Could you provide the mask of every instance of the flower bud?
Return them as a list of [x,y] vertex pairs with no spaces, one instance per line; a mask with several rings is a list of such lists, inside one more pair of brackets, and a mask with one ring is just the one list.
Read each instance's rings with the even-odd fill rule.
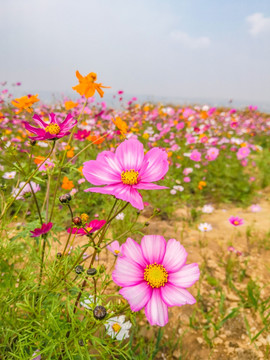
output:
[[56,255],[57,258],[61,258],[62,257],[62,253],[60,252],[59,251]]
[[78,217],[74,217],[72,220],[73,224],[77,226],[83,225],[82,224],[82,219],[81,218],[77,216]]
[[78,343],[80,346],[84,346],[84,342],[83,339],[79,339],[78,342]]
[[77,274],[81,274],[84,270],[83,266],[82,265],[78,265],[75,267],[75,271]]
[[36,142],[36,140],[30,140],[30,144],[31,146],[35,146]]
[[68,203],[70,202],[72,198],[70,194],[68,192],[67,194],[61,195],[59,198],[59,200],[60,202],[66,204],[64,203]]
[[87,275],[91,275],[92,276],[96,274],[97,272],[98,271],[94,268],[91,268],[87,270]]
[[98,305],[98,307],[97,305],[93,311],[93,314],[95,318],[99,320],[103,319],[106,315],[107,313],[105,307]]
[[151,224],[149,222],[144,222],[146,223],[143,225],[148,226]]

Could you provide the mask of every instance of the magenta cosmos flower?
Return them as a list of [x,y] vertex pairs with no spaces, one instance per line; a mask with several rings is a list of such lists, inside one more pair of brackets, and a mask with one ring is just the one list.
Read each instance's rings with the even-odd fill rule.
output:
[[53,225],[54,224],[50,222],[47,224],[43,223],[41,227],[42,228],[37,228],[32,231],[29,231],[32,233],[31,237],[38,237],[49,232],[51,229]]
[[186,264],[187,253],[182,245],[174,239],[170,239],[167,243],[162,236],[154,235],[148,235],[143,237],[140,245],[130,238],[122,245],[122,256],[117,258],[117,263],[112,275],[114,282],[123,288],[118,292],[129,302],[132,311],[138,311],[145,307],[145,314],[151,325],[155,325],[164,326],[168,321],[168,307],[177,306],[181,306],[187,304],[193,304],[197,301],[186,289],[195,283],[199,278],[200,273],[198,263]]
[[234,226],[239,226],[244,224],[244,220],[241,218],[233,216],[232,216],[229,218],[229,222]]
[[195,150],[193,150],[190,156],[190,159],[196,162],[202,161],[201,160],[201,153],[199,151]]
[[153,148],[144,155],[143,144],[135,139],[129,139],[121,143],[117,148],[115,153],[108,151],[104,151],[99,154],[96,160],[92,160],[85,162],[82,170],[83,174],[88,181],[95,185],[106,185],[103,187],[96,187],[87,189],[84,191],[94,192],[113,195],[117,198],[131,203],[132,206],[140,210],[144,208],[142,197],[138,190],[143,189],[148,190],[165,189],[166,187],[151,183],[162,179],[168,171],[168,166],[167,153],[161,149],[157,148]]
[[70,134],[70,130],[77,124],[77,120],[73,119],[72,115],[68,114],[65,120],[62,122],[59,121],[54,113],[49,113],[50,122],[48,123],[44,122],[41,117],[36,114],[32,117],[35,121],[39,128],[33,127],[29,123],[25,121],[23,122],[25,127],[28,131],[37,135],[29,138],[35,140],[55,140],[63,137]]
[[72,234],[76,234],[81,236],[86,235],[88,235],[88,233],[92,233],[98,230],[103,227],[106,222],[106,220],[95,220],[97,219],[93,220],[84,226],[84,228],[75,228],[77,227],[72,228],[72,231],[71,228],[69,228],[67,229],[68,233],[72,232]]

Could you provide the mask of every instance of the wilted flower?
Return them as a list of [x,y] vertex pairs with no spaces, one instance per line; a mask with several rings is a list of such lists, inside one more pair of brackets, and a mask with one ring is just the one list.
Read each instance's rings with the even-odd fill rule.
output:
[[140,210],[144,208],[142,197],[138,190],[143,189],[148,190],[165,189],[166,187],[151,183],[162,179],[168,171],[168,162],[166,152],[158,148],[152,148],[149,152],[144,155],[143,145],[138,140],[130,139],[121,143],[117,148],[115,153],[108,151],[104,151],[99,154],[96,160],[91,160],[84,163],[83,172],[86,179],[91,183],[95,185],[106,185],[103,187],[96,187],[85,190],[87,191],[113,195],[117,198],[131,203],[132,206]]
[[145,306],[145,314],[151,325],[165,326],[168,321],[168,307],[175,306],[181,306],[187,304],[193,304],[197,301],[186,289],[195,283],[199,278],[200,273],[197,263],[186,265],[187,254],[184,248],[179,242],[174,239],[170,239],[167,243],[162,236],[154,235],[148,235],[143,237],[140,245],[129,237],[122,247],[122,257],[118,257],[112,276],[115,283],[123,288],[118,292],[129,302],[132,311],[138,311]]
[[53,225],[54,224],[50,222],[46,224],[44,222],[41,227],[42,228],[37,228],[32,231],[29,232],[32,233],[31,237],[38,237],[49,232],[51,229]]
[[125,317],[126,316],[122,315],[121,316],[115,317],[110,318],[104,325],[105,325],[108,335],[115,339],[120,341],[129,337],[129,329],[130,329],[132,325],[130,321],[125,322]]
[[73,119],[72,115],[68,114],[65,120],[62,122],[59,121],[54,113],[49,113],[50,123],[44,122],[36,113],[33,117],[34,121],[40,128],[32,127],[27,121],[23,121],[25,127],[28,131],[37,135],[38,136],[30,137],[30,139],[35,140],[55,140],[63,137],[70,134],[70,130],[77,124],[77,120]]

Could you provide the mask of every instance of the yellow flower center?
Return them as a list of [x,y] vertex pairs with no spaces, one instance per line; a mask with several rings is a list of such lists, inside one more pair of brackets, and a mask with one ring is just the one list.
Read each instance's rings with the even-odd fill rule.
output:
[[86,228],[87,232],[92,232],[90,231],[94,228],[90,227],[88,227]]
[[124,185],[125,184],[130,185],[134,185],[138,183],[138,180],[139,172],[134,170],[135,169],[130,169],[132,170],[127,170],[122,172],[121,175],[121,179]]
[[240,223],[238,221],[234,221],[234,224],[237,225]]
[[51,135],[55,135],[59,134],[60,130],[61,130],[59,126],[60,125],[55,124],[52,124],[48,125],[45,129],[45,131],[50,133]]
[[118,250],[114,250],[115,255],[116,254],[119,254],[121,252]]
[[166,270],[162,265],[154,263],[154,264],[147,265],[147,266],[144,271],[144,278],[147,282],[152,288],[158,288],[165,285],[165,283],[167,283],[168,274]]
[[120,331],[121,327],[118,323],[116,323],[112,325],[112,328],[114,331],[116,333]]

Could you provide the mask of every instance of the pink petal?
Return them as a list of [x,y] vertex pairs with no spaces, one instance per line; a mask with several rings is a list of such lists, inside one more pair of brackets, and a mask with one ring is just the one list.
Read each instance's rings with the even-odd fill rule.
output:
[[199,264],[193,263],[191,264],[185,265],[178,271],[174,273],[170,273],[168,279],[169,283],[174,284],[172,285],[178,286],[183,288],[187,288],[191,286],[198,280],[200,275],[200,271],[198,265]]
[[167,172],[169,167],[168,161],[167,158],[167,153],[164,151],[158,148],[153,148],[146,154],[144,159],[144,163],[148,163],[146,169],[141,172],[140,173],[141,181],[144,182],[150,182],[157,181],[163,178]]
[[70,114],[68,114],[64,121],[61,123],[61,126],[64,127],[70,123],[74,125],[75,124],[77,123],[77,120],[72,118],[74,117]]
[[114,186],[112,185],[107,185],[109,186],[100,187],[96,187],[90,188],[83,190],[86,192],[91,192],[104,194],[108,194],[113,195],[114,190]]
[[137,285],[133,286],[127,287],[122,288],[119,292],[129,303],[132,311],[138,311],[142,309],[147,304],[151,297],[152,293],[152,289],[151,287],[147,285],[147,283],[143,281]]
[[166,243],[165,239],[161,236],[157,235],[147,235],[142,238],[141,242],[141,246],[142,252],[144,257],[148,263],[148,264],[152,264],[156,262],[157,264],[161,264],[163,260],[165,254],[166,248]]
[[27,130],[32,133],[37,134],[39,136],[46,134],[44,133],[46,132],[42,129],[31,126],[30,124],[24,121],[23,123],[26,129]]
[[140,170],[144,157],[144,153],[143,144],[138,141],[139,140],[133,139],[128,139],[130,140],[126,140],[120,144],[116,150],[115,154],[122,168],[122,171],[134,169],[136,171]]
[[168,272],[175,272],[179,270],[186,262],[187,255],[188,255],[184,247],[179,242],[174,239],[170,239],[167,243],[166,247],[166,251],[162,264]]
[[141,248],[137,242],[130,238],[128,238],[124,244],[122,246],[122,252],[123,256],[125,256],[131,259],[135,262],[142,266],[144,269],[147,265],[147,264],[142,254]]
[[140,182],[136,185],[133,185],[133,188],[140,189],[149,190],[153,190],[168,189],[168,187],[158,185],[151,183],[146,183]]
[[188,304],[194,304],[196,303],[196,299],[185,289],[180,288],[172,285],[170,284],[166,284],[165,286],[160,288],[161,290],[161,295],[164,302],[169,306],[180,306]]
[[40,125],[45,128],[48,126],[48,123],[44,122],[41,118],[41,117],[36,114],[33,116],[33,118],[38,125]]
[[144,208],[142,197],[140,193],[130,185],[118,184],[114,185],[114,190],[113,195],[117,198],[130,203],[132,206],[140,210]]
[[145,314],[150,324],[153,325],[163,326],[167,324],[168,322],[168,310],[167,306],[163,301],[161,297],[160,289],[153,288],[152,292],[152,296],[145,308]]
[[116,264],[115,269],[112,274],[113,281],[118,285],[123,287],[136,285],[141,282],[144,278],[144,274],[143,270],[139,265],[134,262],[129,260],[128,258],[123,256],[124,257],[118,257]]
[[85,178],[91,183],[95,185],[104,185],[109,184],[120,183],[121,181],[121,175],[118,173],[113,170],[115,169],[110,168],[106,162],[102,161],[95,160],[91,160],[84,163],[82,171]]

